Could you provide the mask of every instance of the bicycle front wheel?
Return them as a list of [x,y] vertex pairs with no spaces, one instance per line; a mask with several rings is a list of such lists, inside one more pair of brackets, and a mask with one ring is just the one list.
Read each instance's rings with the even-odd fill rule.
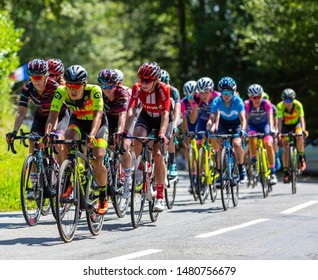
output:
[[190,187],[190,192],[191,192],[193,196],[195,201],[199,198],[198,197],[195,190],[196,189],[197,175],[197,164],[196,160],[195,151],[193,148],[190,148],[189,151],[189,169]]
[[215,202],[217,197],[216,181],[219,176],[219,175],[216,171],[216,165],[217,167],[216,161],[217,161],[215,156],[217,155],[213,154],[211,160],[212,164],[213,165],[209,166],[209,174],[208,179],[210,176],[211,184],[209,184],[209,188],[211,200],[213,202]]
[[178,179],[176,178],[170,181],[168,177],[168,182],[169,183],[165,184],[165,199],[167,208],[170,209],[172,208],[175,201],[176,194],[176,190]]
[[268,195],[268,180],[266,176],[266,169],[267,169],[264,165],[265,158],[264,160],[263,155],[261,148],[258,148],[258,152],[257,150],[258,156],[258,161],[260,173],[259,176],[260,176],[260,180],[262,187],[263,192],[263,196],[265,199]]
[[[136,228],[140,225],[143,213],[143,211],[145,203],[145,194],[144,190],[145,174],[145,169],[144,165],[142,161],[142,156],[139,156],[137,160],[136,161],[133,178],[131,194],[131,202],[130,206],[131,210],[131,219],[133,227]],[[141,168],[143,169],[139,170],[139,166],[143,167]]]
[[220,166],[221,186],[221,197],[223,209],[226,211],[228,208],[229,207],[230,195],[231,190],[230,189],[230,180],[228,180],[228,158],[226,149],[222,149],[221,156]]
[[296,194],[297,188],[297,150],[295,146],[290,146],[289,150],[290,172],[291,180],[290,178],[292,190],[292,194]]
[[[38,162],[36,157],[31,154],[29,154],[26,158],[24,162],[21,175],[20,190],[20,194],[22,210],[24,218],[27,224],[31,226],[35,226],[38,222],[40,218],[43,204],[43,189],[40,185],[40,182],[36,182],[33,187],[30,177],[30,173],[34,173],[38,174]],[[31,191],[34,195],[30,195]]]
[[79,182],[77,174],[75,167],[72,162],[68,159],[66,159],[61,166],[60,171],[58,178],[58,184],[56,196],[56,205],[57,223],[59,234],[63,241],[67,243],[72,241],[74,237],[78,222],[79,216],[80,197],[79,192]]
[[232,173],[231,190],[232,202],[234,207],[236,207],[238,205],[239,193],[239,186],[240,182],[239,177],[239,171],[238,164],[236,160],[234,152],[232,150],[231,154],[232,160]]
[[[160,212],[156,211],[154,211],[155,198],[154,196],[150,202],[149,200],[149,212],[150,218],[152,222],[156,222],[158,218]],[[153,193],[156,192],[156,188],[154,179],[152,177],[151,181],[150,186],[152,189]]]
[[198,158],[198,162],[197,167],[198,165],[197,184],[196,189],[198,197],[199,197],[200,204],[204,204],[209,194],[209,188],[207,182],[207,171],[208,167],[206,165],[207,160],[205,150],[203,147],[200,147],[199,152]]

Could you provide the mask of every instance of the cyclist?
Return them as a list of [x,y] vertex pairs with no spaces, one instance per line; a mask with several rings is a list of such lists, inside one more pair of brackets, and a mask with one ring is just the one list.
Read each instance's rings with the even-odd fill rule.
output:
[[[216,132],[219,134],[231,134],[235,135],[232,144],[235,151],[235,156],[239,166],[240,182],[244,185],[247,181],[247,173],[244,164],[244,155],[241,137],[246,136],[246,118],[243,100],[236,94],[235,94],[237,87],[236,83],[232,77],[222,77],[218,84],[218,89],[221,93],[221,96],[215,98],[211,107],[211,114],[206,127],[208,131],[209,129],[212,133]],[[216,184],[219,188],[221,176],[219,176]],[[220,153],[218,153],[218,168],[220,161]]]
[[[277,104],[277,109],[278,125],[279,133],[283,134],[291,132],[295,132],[297,134],[303,134],[308,136],[308,132],[306,130],[306,126],[303,107],[300,101],[296,100],[296,93],[292,88],[287,88],[282,91],[281,97],[282,101]],[[290,182],[290,175],[288,169],[288,151],[289,141],[288,137],[282,137],[283,152],[282,156],[284,176],[283,180],[285,184]],[[304,136],[296,136],[296,144],[299,156],[298,161],[299,168],[302,173],[306,169],[306,165],[304,155]]]
[[[190,115],[190,122],[193,123],[197,121],[195,131],[205,131],[206,129],[207,123],[209,119],[211,108],[212,103],[215,98],[221,96],[220,92],[214,90],[214,83],[212,79],[208,77],[203,77],[198,80],[196,86],[196,90],[197,94],[194,97],[195,106]],[[218,149],[217,140],[214,138],[210,140],[213,147],[217,152]],[[203,135],[197,135],[197,141],[198,145],[201,145]]]
[[[15,120],[13,132],[7,134],[6,139],[8,143],[12,142],[23,122],[27,113],[27,108],[29,100],[33,102],[36,108],[30,131],[31,135],[43,136],[45,133],[45,125],[49,114],[50,106],[56,90],[60,84],[48,77],[48,63],[42,59],[34,59],[28,63],[26,71],[30,77],[30,81],[23,87],[21,91],[17,114]],[[60,112],[57,116],[58,124],[53,126],[54,131],[59,137],[63,137],[69,120],[69,114],[65,105],[63,105]],[[33,185],[37,182],[37,174],[31,171],[30,177]],[[34,150],[34,142],[30,140],[29,151],[32,154]],[[61,150],[58,150],[58,161],[60,165],[62,163]],[[34,191],[31,190],[28,194],[27,197],[31,199],[34,198]]]
[[60,59],[52,58],[47,60],[48,64],[48,69],[49,77],[53,79],[61,85],[65,85],[65,81],[63,77],[64,71],[64,66],[61,60]]
[[[65,139],[72,139],[76,140],[85,139],[86,135],[89,139],[95,159],[92,163],[95,171],[95,180],[100,188],[100,192],[98,206],[98,214],[102,215],[106,214],[108,207],[108,203],[106,197],[107,175],[107,170],[103,163],[106,152],[108,135],[108,127],[107,118],[103,110],[103,101],[101,88],[96,85],[88,84],[88,74],[85,68],[79,65],[72,65],[64,72],[64,78],[66,82],[66,86],[60,86],[57,90],[51,105],[49,118],[47,122],[46,131],[47,134],[51,134],[50,127],[55,122],[63,103],[66,103],[71,111],[73,112],[70,119],[69,125],[65,134]],[[68,189],[66,194],[70,194],[72,189]]]
[[161,81],[170,87],[170,97],[172,106],[173,114],[173,133],[170,140],[168,147],[168,151],[169,155],[168,160],[168,168],[169,172],[168,175],[170,178],[174,178],[178,176],[178,172],[176,163],[175,152],[175,146],[174,137],[178,136],[179,129],[178,129],[180,122],[181,111],[180,96],[179,90],[174,87],[170,84],[170,75],[166,70],[162,69],[161,72]]
[[[193,100],[193,97],[196,93],[196,88],[197,82],[193,80],[191,80],[186,82],[183,86],[183,91],[185,96],[181,101],[181,112],[183,120],[182,123],[182,129],[184,133],[187,132],[194,132],[195,130],[196,125],[196,121],[193,123],[191,123],[189,118],[192,111],[194,107],[195,103]],[[187,144],[189,143],[185,143],[186,148],[187,150]]]
[[[271,172],[270,178],[270,182],[272,185],[277,183],[276,171],[275,164],[275,155],[273,142],[273,138],[271,134],[274,131],[273,114],[272,106],[270,101],[262,98],[264,91],[261,85],[257,84],[253,84],[248,87],[248,93],[249,99],[244,102],[246,114],[248,135],[252,135],[259,132],[265,134],[264,140],[264,145],[267,152],[269,165]],[[251,159],[252,164],[255,170],[256,159],[257,139],[252,138],[249,142],[249,147]]]
[[[155,62],[146,62],[138,69],[138,75],[141,81],[134,84],[132,90],[132,96],[130,100],[126,121],[125,128],[123,135],[125,137],[134,119],[139,99],[143,107],[142,108],[134,129],[134,136],[139,136],[146,137],[153,129],[157,129],[159,131],[158,136],[164,143],[165,147],[167,147],[169,141],[167,136],[171,135],[171,131],[168,130],[168,126],[170,111],[170,88],[160,81],[161,75],[161,67]],[[161,143],[157,142],[153,147],[153,151],[156,169],[154,173],[156,186],[156,199],[154,207],[154,211],[164,211],[164,194],[165,172],[166,168],[163,155],[161,154],[160,147]],[[140,155],[143,146],[138,141],[134,141],[134,146],[136,158]]]
[[117,84],[118,86],[122,86],[129,94],[129,99],[131,95],[131,88],[125,85],[123,85],[124,74],[121,70],[117,69],[113,69],[117,72],[118,76],[118,80]]
[[[108,126],[109,134],[108,141],[108,145],[114,146],[114,140],[118,144],[120,133],[124,132],[124,129],[126,118],[129,100],[130,99],[129,94],[123,86],[119,85],[119,78],[118,73],[115,69],[107,68],[100,71],[97,77],[97,80],[101,87],[103,92],[104,110],[106,112],[109,128]],[[130,143],[129,139],[125,139],[123,145],[124,149],[120,149],[123,147],[119,147],[122,154],[121,159],[121,163],[124,171],[125,179],[125,189],[124,194],[126,197],[129,195],[132,181],[131,176],[131,167],[128,162],[131,162]],[[117,137],[113,140],[113,136],[116,131]]]
[[[271,102],[273,111],[273,134],[272,132],[274,150],[275,154],[275,163],[276,171],[280,170],[281,166],[281,162],[280,160],[279,153],[278,136],[277,138],[278,130],[278,122],[277,113],[277,109],[276,105]],[[270,100],[269,95],[265,92],[263,92],[262,97],[264,99]]]

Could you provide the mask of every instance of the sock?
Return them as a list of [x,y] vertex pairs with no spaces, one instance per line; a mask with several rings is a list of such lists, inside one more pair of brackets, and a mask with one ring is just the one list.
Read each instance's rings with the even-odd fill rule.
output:
[[125,180],[129,179],[130,176],[131,178],[131,168],[127,168],[129,169],[124,169],[124,172]]
[[176,163],[175,162],[175,153],[169,153],[169,161],[168,159],[169,165]]
[[156,192],[157,190],[156,194],[156,198],[159,199],[164,199],[164,184],[156,184]]
[[36,183],[37,181],[37,173],[30,173],[30,179],[33,187]]
[[106,191],[107,187],[105,186],[101,187],[100,186],[100,191],[99,198],[101,201],[105,199],[106,197]]
[[276,174],[276,168],[270,168],[271,172],[271,176],[272,175]]

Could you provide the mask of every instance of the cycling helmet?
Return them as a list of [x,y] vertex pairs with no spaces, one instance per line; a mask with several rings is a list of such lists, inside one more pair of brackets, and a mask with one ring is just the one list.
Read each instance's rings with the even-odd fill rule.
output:
[[197,82],[193,80],[189,80],[191,81],[187,81],[184,85],[183,87],[183,91],[185,95],[185,96],[190,97],[192,97],[196,92],[196,88]]
[[64,75],[64,79],[66,83],[80,83],[82,84],[86,82],[88,78],[88,73],[86,69],[79,65],[73,65],[69,67],[68,67],[65,72]]
[[258,84],[253,84],[248,87],[248,96],[251,97],[261,97],[264,91],[263,90],[262,86]]
[[165,84],[169,85],[170,80],[170,76],[168,72],[166,70],[162,69],[161,72],[161,82],[165,83]]
[[221,78],[221,79],[218,84],[218,89],[220,92],[224,90],[231,90],[236,91],[237,87],[236,83],[234,79],[230,77],[225,77]]
[[117,69],[113,69],[117,72],[118,78],[118,82],[123,82],[124,76],[124,74],[121,70]]
[[283,91],[281,95],[281,99],[284,100],[291,100],[291,101],[295,99],[296,97],[296,92],[292,89],[288,88],[284,90]]
[[110,68],[107,68],[100,71],[97,77],[98,82],[101,84],[107,83],[110,84],[116,84],[118,81],[118,74],[115,70]]
[[149,79],[153,80],[160,79],[161,77],[161,69],[159,65],[155,62],[146,62],[148,63],[144,63],[139,69],[138,72],[138,76],[141,78]]
[[196,86],[196,90],[199,92],[203,92],[211,90],[214,88],[214,83],[212,79],[208,77],[202,77],[204,78],[200,78],[197,82]]
[[64,73],[64,66],[61,60],[59,59],[52,58],[47,61],[48,63],[48,72],[55,75],[60,75]]
[[46,61],[42,59],[34,59],[28,63],[26,71],[29,76],[38,75],[47,75],[48,69],[48,65],[47,61]]

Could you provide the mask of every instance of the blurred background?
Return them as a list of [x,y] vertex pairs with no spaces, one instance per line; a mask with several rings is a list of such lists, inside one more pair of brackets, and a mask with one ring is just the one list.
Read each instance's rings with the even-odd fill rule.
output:
[[[121,69],[125,75],[124,83],[131,87],[137,80],[137,71],[140,65],[147,61],[157,61],[159,65],[170,73],[172,85],[179,89],[183,98],[182,87],[187,80],[196,80],[203,76],[210,76],[216,85],[221,76],[230,75],[236,80],[240,94],[243,99],[247,98],[247,87],[253,83],[261,84],[274,104],[279,103],[282,90],[289,87],[296,91],[297,97],[304,105],[306,121],[310,134],[308,142],[310,150],[306,155],[308,161],[317,162],[318,127],[315,108],[318,94],[318,0],[160,0],[145,1],[138,0],[115,1],[79,0],[73,1],[57,0],[0,0],[0,103],[0,113],[1,137],[12,128],[13,116],[15,115],[19,91],[28,78],[23,71],[26,64],[33,58],[60,58],[66,67],[79,63],[89,71],[89,83],[96,83],[96,75],[103,68],[108,67]],[[317,170],[317,165],[311,167]]]

